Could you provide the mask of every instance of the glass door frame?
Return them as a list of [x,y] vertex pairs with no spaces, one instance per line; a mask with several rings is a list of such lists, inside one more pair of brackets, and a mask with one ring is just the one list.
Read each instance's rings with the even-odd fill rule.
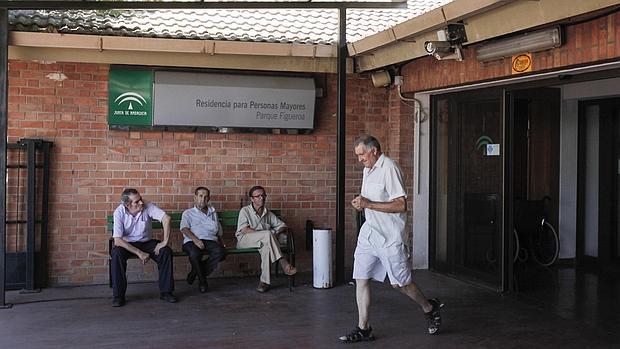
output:
[[[586,232],[586,200],[586,150],[587,146],[586,135],[587,115],[586,111],[588,107],[598,106],[599,121],[602,113],[620,109],[620,97],[614,96],[602,96],[598,98],[579,101],[578,112],[579,123],[578,160],[578,192],[577,207],[576,262],[579,266],[583,264],[600,265],[618,263],[620,258],[620,252],[611,248],[619,246],[620,229],[615,221],[613,227],[608,227],[609,219],[618,220],[617,206],[620,205],[620,197],[603,199],[597,198],[599,206],[603,202],[612,202],[612,208],[615,212],[602,219],[601,214],[607,210],[597,207],[598,214],[597,231],[597,257],[587,256],[585,249]],[[616,191],[618,184],[614,183],[599,183],[603,175],[599,173],[597,180],[598,196],[602,194],[600,188],[602,186],[606,188],[613,187]],[[614,173],[618,174],[618,162],[613,163],[599,162],[599,171],[602,164]],[[601,154],[611,154],[607,148],[601,147],[596,155],[600,158]],[[614,149],[610,152],[618,158],[618,151]],[[613,135],[614,141],[619,143],[618,135]],[[619,120],[612,121],[617,129]],[[602,129],[599,129],[599,136]],[[618,132],[614,128],[613,132]]]

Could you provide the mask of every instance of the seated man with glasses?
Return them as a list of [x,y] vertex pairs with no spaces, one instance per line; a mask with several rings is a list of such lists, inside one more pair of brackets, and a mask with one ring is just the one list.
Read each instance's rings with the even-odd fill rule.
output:
[[260,280],[257,291],[262,293],[268,291],[270,287],[270,264],[276,261],[280,262],[283,272],[287,275],[291,276],[297,273],[297,269],[284,258],[282,258],[278,237],[285,232],[287,228],[286,224],[282,221],[272,212],[265,207],[266,198],[267,196],[264,188],[260,186],[254,186],[249,190],[248,195],[251,200],[251,204],[242,208],[239,214],[236,236],[238,241],[237,248],[258,248],[261,256],[261,273]]

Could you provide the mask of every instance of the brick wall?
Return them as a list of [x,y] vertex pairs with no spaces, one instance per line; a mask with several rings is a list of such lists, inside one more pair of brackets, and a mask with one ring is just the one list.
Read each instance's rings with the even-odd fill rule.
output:
[[[34,62],[9,61],[9,143],[24,137],[53,141],[51,174],[49,252],[49,279],[51,285],[107,283],[107,245],[106,218],[118,204],[120,193],[125,187],[135,187],[148,199],[166,210],[179,211],[191,206],[194,187],[203,185],[211,188],[213,205],[219,209],[237,209],[246,202],[245,193],[250,186],[258,184],[267,188],[269,206],[282,210],[283,218],[296,232],[299,254],[298,263],[303,271],[312,270],[311,255],[305,252],[305,220],[310,219],[318,226],[335,227],[336,161],[336,76],[323,77],[326,97],[317,101],[315,131],[309,135],[261,134],[224,134],[199,132],[149,131],[129,131],[107,130],[107,93],[108,65],[67,63],[46,64]],[[347,99],[347,201],[360,189],[362,167],[356,161],[351,144],[358,134],[368,132],[376,135],[384,142],[387,153],[405,159],[407,172],[412,168],[408,158],[411,153],[411,123],[408,112],[399,105],[393,91],[372,88],[368,76],[354,76],[349,80]],[[257,272],[259,256],[230,256],[215,275],[238,275]],[[355,211],[346,205],[346,265],[350,268],[355,240]],[[151,263],[144,267],[132,261],[128,269],[130,279],[156,280],[155,266]],[[8,212],[17,211],[15,200],[20,185],[14,184],[7,201]],[[183,278],[188,266],[185,260],[177,258],[175,262],[176,278]],[[180,249],[180,233],[173,232],[173,249]],[[12,183],[16,183],[15,175],[8,174]]]
[[[408,196],[412,198],[413,168],[413,108],[401,102],[395,89],[374,88],[367,75],[349,77],[347,81],[347,161],[346,165],[347,181],[345,200],[347,204],[361,188],[363,166],[357,162],[357,158],[353,154],[352,144],[358,135],[365,133],[373,135],[380,141],[383,152],[398,162],[404,174]],[[348,233],[346,245],[352,248],[347,249],[346,262],[352,261],[357,235]],[[353,220],[356,212],[346,207],[347,220]],[[411,214],[408,218],[408,231],[411,231]]]
[[[560,48],[533,53],[533,73],[612,59],[620,58],[620,45],[618,41],[620,37],[620,11],[600,18],[565,27],[564,43]],[[405,79],[404,91],[413,92],[500,78],[511,76],[511,63],[509,58],[483,63],[476,60],[476,48],[480,45],[474,44],[463,49],[464,60],[460,62],[452,60],[438,61],[430,56],[422,58],[404,66],[402,72]]]

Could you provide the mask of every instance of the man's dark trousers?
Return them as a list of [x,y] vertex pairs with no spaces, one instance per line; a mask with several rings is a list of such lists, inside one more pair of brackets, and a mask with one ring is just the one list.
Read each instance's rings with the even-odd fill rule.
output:
[[[161,241],[153,239],[145,242],[131,242],[130,244],[144,252],[149,253],[150,258],[157,263],[159,272],[159,285],[160,293],[169,293],[174,290],[172,250],[167,246],[160,249],[158,256],[154,252],[156,245]],[[115,246],[112,250],[111,265],[113,296],[116,297],[124,298],[126,293],[127,283],[126,271],[127,267],[127,260],[131,257],[135,257],[134,254],[121,247]]]
[[[192,268],[197,274],[201,285],[206,285],[206,278],[217,266],[217,264],[225,258],[225,250],[218,242],[214,241],[201,239],[204,245],[204,249],[199,249],[192,240],[184,244],[182,248],[189,256],[189,260],[192,266]],[[203,254],[209,255],[207,259],[203,264],[202,259]]]

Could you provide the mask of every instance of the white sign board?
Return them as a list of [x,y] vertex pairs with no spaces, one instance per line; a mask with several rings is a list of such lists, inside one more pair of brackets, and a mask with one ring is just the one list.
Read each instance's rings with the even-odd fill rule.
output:
[[486,147],[486,155],[489,156],[499,156],[500,154],[500,144],[487,144]]
[[262,128],[297,129],[314,129],[315,89],[313,78],[284,77],[201,73],[156,71],[154,78],[153,111],[153,126],[195,126],[218,127]]

